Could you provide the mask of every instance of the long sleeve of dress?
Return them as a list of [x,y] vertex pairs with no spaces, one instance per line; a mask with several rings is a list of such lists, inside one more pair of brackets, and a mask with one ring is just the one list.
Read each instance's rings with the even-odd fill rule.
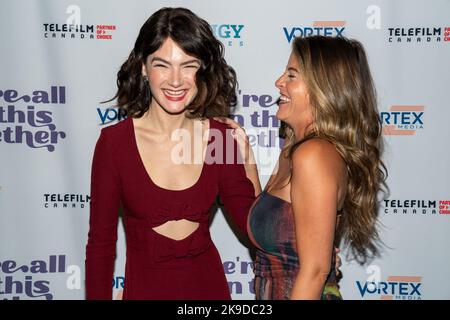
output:
[[103,129],[97,142],[94,153],[92,165],[91,179],[90,206],[90,215],[88,239],[86,250],[85,270],[86,274],[86,299],[112,299],[112,279],[114,271],[114,266],[116,254],[118,211],[120,204],[120,188],[119,177],[114,162],[113,156],[105,129]]
[[[255,192],[252,182],[247,178],[244,165],[243,164],[238,153],[239,152],[236,143],[231,135],[229,129],[225,135],[226,139],[232,139],[233,144],[229,143],[225,143],[227,150],[224,150],[225,160],[221,167],[221,171],[219,177],[219,196],[229,214],[231,215],[232,219],[246,237],[247,235],[247,219],[249,212],[249,210],[255,200]],[[228,153],[232,151],[232,156]],[[233,160],[229,161],[231,157]]]

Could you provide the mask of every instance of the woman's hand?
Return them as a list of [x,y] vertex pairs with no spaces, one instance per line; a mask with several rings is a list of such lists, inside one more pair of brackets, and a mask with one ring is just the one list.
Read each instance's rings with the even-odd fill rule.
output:
[[257,169],[256,162],[253,151],[249,143],[249,140],[244,128],[239,125],[239,123],[229,118],[223,117],[213,117],[213,119],[219,122],[223,123],[227,125],[232,129],[233,129],[232,134],[233,137],[236,141],[241,155],[248,179],[252,181],[255,191],[255,196],[259,195],[261,191],[261,186]]
[[219,122],[223,123],[227,125],[232,129],[233,129],[232,134],[238,145],[242,159],[244,160],[244,164],[256,164],[253,152],[251,146],[250,148],[249,140],[244,128],[239,125],[239,123],[229,118],[223,117],[214,117],[213,119]]

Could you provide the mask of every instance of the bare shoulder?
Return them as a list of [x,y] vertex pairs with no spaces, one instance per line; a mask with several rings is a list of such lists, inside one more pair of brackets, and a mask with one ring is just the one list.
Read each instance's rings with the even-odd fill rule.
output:
[[294,172],[306,170],[309,172],[322,173],[332,173],[341,175],[345,169],[345,162],[335,147],[332,143],[322,139],[311,139],[301,144],[294,152],[292,156],[292,167]]

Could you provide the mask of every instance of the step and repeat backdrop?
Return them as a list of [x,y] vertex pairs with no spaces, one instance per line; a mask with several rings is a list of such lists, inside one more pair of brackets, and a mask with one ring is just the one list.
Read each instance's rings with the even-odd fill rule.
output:
[[[366,48],[377,89],[385,142],[384,159],[388,168],[390,193],[382,198],[379,212],[380,230],[384,246],[380,257],[362,266],[346,258],[345,247],[341,255],[343,260],[341,288],[344,299],[378,299],[393,300],[450,299],[450,252],[447,247],[450,242],[450,107],[449,103],[450,65],[450,0],[384,0],[307,1],[289,0],[266,1],[254,0],[128,1],[2,0],[0,7],[0,299],[84,299],[84,264],[89,218],[90,173],[93,150],[101,129],[124,119],[112,103],[100,104],[115,95],[117,71],[130,52],[141,26],[152,13],[164,6],[187,7],[209,22],[216,36],[224,44],[227,60],[236,70],[239,82],[238,103],[233,115],[246,129],[257,157],[262,184],[266,183],[280,153],[279,122],[274,116],[277,107],[273,105],[279,94],[273,83],[285,68],[293,38],[311,35],[344,36],[358,39]],[[211,223],[212,237],[220,253],[233,299],[254,299],[252,261],[247,247],[237,239],[219,209]],[[124,227],[119,223],[115,275],[111,281],[114,299],[121,299],[124,281],[125,247]]]

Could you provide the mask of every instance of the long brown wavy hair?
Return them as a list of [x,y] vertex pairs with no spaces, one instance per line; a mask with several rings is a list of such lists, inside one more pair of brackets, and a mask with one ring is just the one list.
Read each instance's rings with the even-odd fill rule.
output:
[[311,36],[313,37],[296,38],[293,43],[293,51],[298,59],[303,78],[307,86],[314,119],[314,128],[302,141],[294,142],[293,130],[283,123],[285,142],[282,153],[290,158],[298,145],[314,136],[329,141],[334,145],[346,164],[348,179],[347,191],[343,206],[343,213],[336,233],[338,242],[343,241],[349,248],[349,254],[361,264],[365,263],[368,259],[379,255],[381,242],[378,231],[378,192],[387,189],[385,182],[387,175],[387,170],[381,158],[383,143],[381,134],[382,130],[377,104],[376,93],[364,48],[360,42],[342,37]]
[[125,112],[127,116],[140,117],[149,109],[152,97],[148,82],[142,76],[142,67],[148,56],[160,48],[164,41],[169,37],[175,42],[188,54],[201,60],[201,65],[196,75],[196,82],[198,89],[197,95],[187,108],[186,116],[191,118],[221,116],[229,116],[230,108],[236,105],[236,91],[237,83],[235,71],[226,62],[224,58],[224,48],[222,43],[216,39],[209,24],[189,10],[184,8],[162,8],[150,16],[141,28],[133,49],[128,58],[122,65],[117,75],[117,83],[118,89],[116,95],[111,99],[105,102],[111,101],[117,98],[117,106]]

